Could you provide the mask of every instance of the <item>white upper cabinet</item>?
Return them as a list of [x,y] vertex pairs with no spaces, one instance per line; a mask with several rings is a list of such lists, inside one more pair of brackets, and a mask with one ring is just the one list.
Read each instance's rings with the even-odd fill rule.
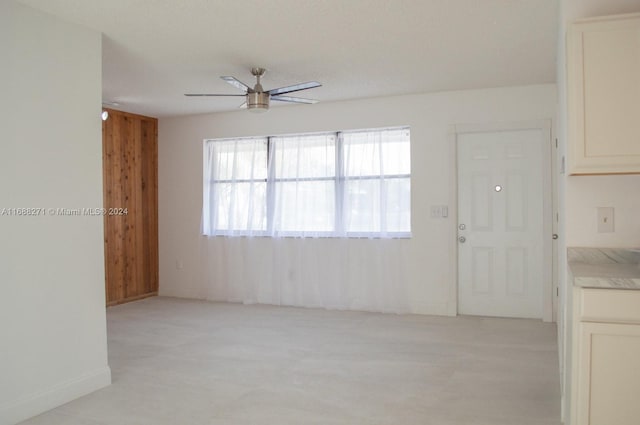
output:
[[631,14],[585,20],[573,24],[568,35],[569,145],[569,174],[593,174],[640,173],[640,14]]

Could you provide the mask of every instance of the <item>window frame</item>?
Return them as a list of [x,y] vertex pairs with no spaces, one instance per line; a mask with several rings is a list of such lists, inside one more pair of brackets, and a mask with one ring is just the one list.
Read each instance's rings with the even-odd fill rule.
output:
[[[205,154],[203,160],[203,174],[204,174],[207,168],[206,161],[209,143],[238,142],[246,142],[250,141],[263,142],[268,145],[265,154],[265,178],[223,179],[210,178],[207,176],[203,176],[203,184],[207,184],[214,187],[218,184],[251,183],[265,183],[266,186],[265,191],[265,210],[268,214],[268,195],[269,175],[268,160],[269,162],[268,138],[263,136],[256,137],[229,138],[213,139],[208,139],[204,141],[203,148]],[[268,221],[265,225],[265,230],[227,229],[216,229],[212,228],[210,234],[204,233],[204,221],[203,219],[202,231],[203,235],[212,237],[215,236],[268,236]],[[203,186],[203,210],[204,208],[204,188]],[[208,216],[211,216],[212,212],[210,210]],[[215,192],[210,190],[209,193]]]
[[[400,126],[346,131],[338,131],[303,133],[265,136],[211,139],[204,139],[204,149],[210,143],[234,141],[264,139],[266,143],[266,179],[232,179],[218,180],[206,177],[203,180],[204,184],[237,183],[249,183],[262,182],[266,183],[266,223],[265,230],[254,231],[233,229],[222,230],[212,229],[211,235],[203,232],[204,236],[212,237],[217,236],[226,236],[291,237],[295,238],[308,237],[304,235],[305,231],[283,231],[274,229],[275,221],[275,201],[276,183],[281,182],[320,181],[334,181],[334,231],[314,231],[314,237],[325,238],[359,238],[378,239],[382,238],[407,239],[412,237],[411,222],[411,172],[403,174],[394,174],[364,175],[358,176],[357,180],[394,180],[407,179],[409,183],[409,231],[384,232],[380,231],[346,231],[344,216],[344,194],[346,183],[349,179],[345,176],[344,159],[344,134],[393,130],[406,130],[410,132],[410,126]],[[314,135],[333,135],[335,139],[335,176],[327,177],[275,178],[276,168],[273,164],[275,160],[274,138],[282,138]],[[409,144],[411,140],[409,135]]]
[[[360,175],[356,180],[380,180],[382,175],[385,180],[404,179],[408,179],[409,183],[409,210],[410,214],[409,219],[409,230],[400,232],[346,231],[344,227],[346,222],[344,219],[335,222],[341,226],[340,233],[350,238],[383,238],[385,234],[387,238],[412,238],[411,213],[411,172],[404,174],[396,174]],[[348,180],[345,174],[344,160],[345,156],[344,149],[344,134],[351,134],[388,131],[393,130],[401,131],[405,130],[410,133],[410,126],[400,126],[398,127],[392,127],[365,129],[335,132],[340,136],[338,140],[341,159],[340,161],[341,195],[344,196],[345,180]],[[343,208],[344,203],[340,202],[340,208]],[[411,139],[409,135],[409,147],[411,144]],[[409,161],[412,156],[409,153]],[[381,216],[381,221],[385,218]]]

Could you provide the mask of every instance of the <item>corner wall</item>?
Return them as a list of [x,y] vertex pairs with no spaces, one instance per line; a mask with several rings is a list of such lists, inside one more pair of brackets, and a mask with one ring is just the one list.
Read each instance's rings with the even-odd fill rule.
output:
[[[0,69],[0,90],[2,96],[0,118],[0,424],[13,424],[110,384],[110,370],[107,364],[102,217],[56,215],[50,208],[96,208],[102,206],[101,109],[101,35],[26,7],[12,0],[2,0],[0,4],[0,51],[3,57]],[[32,210],[33,216],[18,215],[2,208],[41,208],[45,211]]]
[[[476,123],[497,123],[551,119],[556,115],[556,85],[546,85],[435,93],[274,108],[265,114],[252,114],[245,111],[159,119],[159,217],[160,295],[216,299],[215,283],[207,285],[206,264],[217,261],[216,256],[224,255],[225,245],[233,246],[233,242],[220,237],[211,245],[200,233],[202,198],[202,140],[212,138],[342,130],[407,125],[411,126],[412,184],[412,239],[402,241],[403,283],[411,301],[409,312],[427,314],[448,314],[452,309],[449,291],[455,259],[451,255],[450,245],[456,236],[452,229],[453,215],[446,219],[430,217],[430,205],[452,205],[450,131],[451,124]],[[331,253],[339,249],[339,240],[305,240],[306,244],[319,248],[308,250],[315,255],[294,265],[287,275],[298,278],[292,285],[304,285],[305,270],[300,264],[319,258],[331,258]],[[243,262],[235,260],[231,270],[221,273],[220,279],[243,275]],[[269,244],[275,244],[275,240],[260,240],[257,245],[261,253],[270,253]],[[245,262],[259,268],[264,256],[258,255]],[[362,276],[361,268],[354,264],[349,276]],[[296,253],[296,239],[282,241]]]

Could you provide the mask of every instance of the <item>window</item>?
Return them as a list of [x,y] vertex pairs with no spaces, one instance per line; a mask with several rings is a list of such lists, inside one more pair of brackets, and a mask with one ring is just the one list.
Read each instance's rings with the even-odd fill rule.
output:
[[336,180],[336,134],[315,134],[311,135],[275,137],[270,139],[271,155],[270,165],[272,170],[274,209],[273,207],[272,233],[281,236],[311,236],[328,235],[335,230]]
[[389,235],[407,236],[410,231],[410,142],[408,129],[394,129],[396,130],[348,132],[342,133],[344,197],[344,225],[346,234],[367,236],[372,233],[382,236]]
[[394,128],[344,132],[256,138],[205,140],[203,216],[203,234],[208,235],[237,235],[333,237],[410,237],[410,133],[408,128]]
[[267,138],[255,138],[251,139],[225,140],[205,143],[204,179],[203,210],[203,233],[209,235],[246,235],[261,234],[266,231],[267,169]]

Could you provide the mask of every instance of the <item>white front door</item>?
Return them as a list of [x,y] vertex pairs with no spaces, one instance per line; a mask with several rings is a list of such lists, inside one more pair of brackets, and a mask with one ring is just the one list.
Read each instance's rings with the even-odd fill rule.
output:
[[472,315],[533,318],[543,318],[543,282],[548,274],[544,269],[550,264],[544,260],[543,245],[544,183],[543,174],[544,166],[543,157],[544,129],[525,128],[501,131],[466,132],[457,134],[458,198],[458,313]]

